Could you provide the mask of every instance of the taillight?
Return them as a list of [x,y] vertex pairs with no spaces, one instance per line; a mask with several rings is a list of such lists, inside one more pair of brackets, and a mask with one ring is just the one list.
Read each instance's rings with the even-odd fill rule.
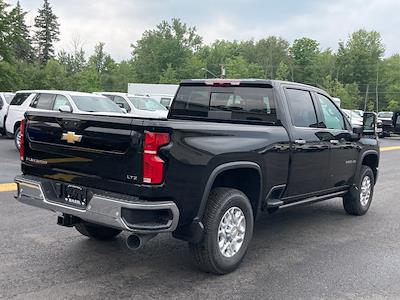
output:
[[20,160],[23,161],[24,159],[24,143],[25,127],[25,120],[23,119],[20,124]]
[[161,184],[163,181],[164,166],[164,162],[158,155],[158,151],[160,147],[169,143],[170,138],[168,133],[164,133],[150,132],[146,131],[144,141],[143,167],[143,182],[149,184]]

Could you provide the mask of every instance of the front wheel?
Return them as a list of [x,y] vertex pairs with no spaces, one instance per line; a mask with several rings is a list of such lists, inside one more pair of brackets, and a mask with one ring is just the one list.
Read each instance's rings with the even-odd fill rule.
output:
[[246,253],[253,234],[254,219],[252,207],[248,198],[241,191],[230,188],[217,188],[211,191],[203,218],[204,232],[203,239],[198,243],[190,243],[189,246],[198,267],[204,271],[216,274],[226,274],[236,269],[242,261]]
[[103,240],[103,241],[112,239],[121,233],[121,230],[116,229],[102,226],[86,222],[82,222],[75,225],[76,230],[83,235],[97,240]]
[[355,215],[360,216],[366,214],[370,206],[372,200],[374,187],[374,175],[372,170],[369,166],[362,165],[360,177],[356,187],[356,191],[348,192],[343,198],[343,202],[344,208],[347,213],[351,215]]

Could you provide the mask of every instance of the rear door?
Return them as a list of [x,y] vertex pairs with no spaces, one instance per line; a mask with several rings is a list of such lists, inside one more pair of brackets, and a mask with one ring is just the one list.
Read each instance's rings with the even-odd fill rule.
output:
[[313,100],[311,91],[305,89],[291,88],[284,88],[290,114],[292,125],[291,131],[292,147],[292,156],[287,189],[285,193],[285,197],[290,197],[308,194],[320,191],[328,187],[327,180],[329,165],[329,143],[324,139],[324,134],[319,127],[319,122],[315,105]]

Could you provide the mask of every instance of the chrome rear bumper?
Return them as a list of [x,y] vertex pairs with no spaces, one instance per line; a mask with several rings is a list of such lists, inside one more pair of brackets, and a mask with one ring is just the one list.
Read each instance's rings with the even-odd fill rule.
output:
[[[135,197],[132,201],[126,199],[121,199],[126,197],[121,195],[121,198],[114,194],[113,196],[103,195],[93,190],[93,196],[85,209],[82,209],[50,200],[49,188],[44,189],[43,184],[49,184],[50,180],[42,179],[38,177],[21,175],[16,177],[15,181],[18,187],[17,192],[15,196],[16,200],[22,203],[56,212],[72,215],[86,221],[135,233],[152,233],[171,232],[175,230],[178,224],[179,218],[179,211],[175,203],[171,201],[154,202],[146,201],[142,201]],[[127,221],[123,216],[122,210],[129,210],[141,213],[140,211],[168,211],[169,219],[163,223],[151,222],[150,223],[140,222],[136,224],[131,220]]]

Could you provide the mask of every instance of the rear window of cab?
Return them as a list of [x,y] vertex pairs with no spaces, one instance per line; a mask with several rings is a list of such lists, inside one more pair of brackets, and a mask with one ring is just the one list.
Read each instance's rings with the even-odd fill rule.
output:
[[227,120],[254,123],[260,123],[277,124],[276,109],[272,87],[246,86],[208,86],[197,85],[195,86],[181,86],[172,105],[170,117],[174,118],[189,118],[213,120]]

